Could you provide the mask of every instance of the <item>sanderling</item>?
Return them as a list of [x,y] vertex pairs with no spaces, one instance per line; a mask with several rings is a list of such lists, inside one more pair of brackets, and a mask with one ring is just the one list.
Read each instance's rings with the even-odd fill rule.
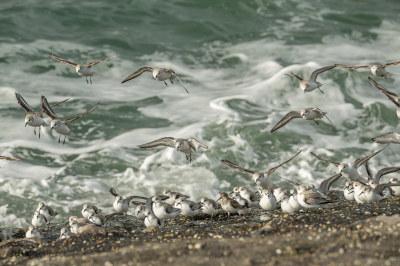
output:
[[291,189],[290,191],[289,204],[292,208],[295,211],[299,210],[303,208],[299,203],[297,197],[297,189]]
[[[395,196],[400,196],[400,188],[399,186],[396,186],[392,187],[392,189],[394,193]],[[393,177],[392,179],[391,177],[389,183],[391,184],[395,184],[400,183],[398,179]]]
[[277,205],[277,201],[274,195],[272,190],[267,189],[263,189],[261,193],[260,192],[260,196],[261,194],[259,204],[262,209],[269,211],[276,209]]
[[384,168],[378,171],[373,178],[374,182],[378,184],[380,183],[380,179],[385,175],[395,172],[400,171],[400,167],[386,167],[388,168]]
[[34,226],[30,225],[32,226],[29,226],[28,230],[26,231],[25,238],[43,238],[43,234],[39,229],[34,227]]
[[384,144],[394,143],[395,144],[400,144],[400,134],[394,132],[390,132],[373,138],[371,140],[375,142],[375,143]]
[[331,201],[321,196],[320,193],[316,192],[312,190],[308,190],[303,186],[301,185],[297,187],[298,196],[297,194],[297,197],[298,201],[301,206],[307,209],[312,208],[320,208],[327,204],[334,203],[334,201]]
[[65,239],[72,234],[73,234],[72,232],[67,229],[68,228],[63,227],[60,232],[60,238],[58,239]]
[[364,189],[368,187],[368,185],[364,183],[359,181],[354,181],[356,182],[353,182],[354,193],[354,197],[357,203],[358,203],[362,204],[367,202],[367,200],[364,193],[362,193]]
[[221,206],[215,201],[206,197],[202,197],[204,198],[201,198],[200,204],[202,208],[201,209],[204,214],[208,214],[211,215],[211,218],[221,210]]
[[79,234],[91,229],[91,228],[95,228],[98,227],[94,224],[83,224],[79,223],[75,220],[71,222],[73,223],[72,224],[70,228],[70,231],[75,234]]
[[[42,125],[44,127],[51,126],[44,121],[43,110],[42,108],[37,114],[34,110],[24,99],[19,93],[15,93],[19,105],[25,110],[27,114],[25,118],[25,128],[27,124],[28,125],[32,127],[34,127],[34,133],[36,136],[36,127],[39,127],[39,139],[40,137],[40,129]],[[64,102],[69,100],[69,98],[67,99],[62,101],[52,105],[50,106],[53,107]]]
[[22,159],[21,158],[13,157],[0,156],[0,159],[4,160],[13,161],[21,161]]
[[282,187],[276,187],[278,188],[274,188],[273,191],[274,196],[277,201],[277,202],[279,206],[279,202],[278,198],[279,199],[284,195],[288,195],[289,197],[290,193],[288,190],[284,189],[280,188]]
[[318,125],[320,124],[314,119],[321,119],[325,116],[331,124],[333,124],[326,115],[326,112],[322,112],[319,108],[315,107],[316,108],[307,108],[303,109],[300,111],[292,111],[287,114],[274,126],[270,132],[273,132],[284,126],[289,123],[292,119],[298,118],[302,118],[306,120],[312,120]]
[[308,80],[304,80],[300,77],[291,73],[285,73],[285,75],[286,75],[297,78],[300,82],[300,88],[305,92],[303,93],[312,91],[318,88],[321,92],[321,93],[325,93],[319,88],[324,85],[322,84],[321,83],[316,81],[318,75],[321,73],[331,69],[335,67],[336,66],[328,66],[316,70],[313,72]]
[[145,208],[145,204],[141,202],[135,201],[134,201],[130,203],[136,206],[136,208],[133,212],[137,219],[142,220],[146,219],[145,218],[145,213],[144,215]]
[[153,212],[158,218],[162,220],[167,219],[171,219],[176,217],[181,211],[181,209],[174,208],[172,205],[166,203],[162,203],[161,200],[162,199],[158,196],[154,196],[151,198],[152,204],[153,202],[152,208]]
[[[235,200],[230,198],[229,197],[227,193],[221,193],[220,196],[221,202],[221,206],[228,214],[228,220],[230,216],[230,213],[235,213],[239,211],[251,207],[249,206],[243,206]],[[217,202],[219,200],[218,198]]]
[[201,147],[208,150],[208,146],[205,145],[193,138],[188,139],[176,138],[169,137],[165,137],[142,145],[137,146],[140,148],[151,148],[161,146],[165,146],[173,148],[175,148],[186,155],[186,159],[190,162],[192,162],[192,151],[197,152]]
[[45,205],[45,203],[39,201],[37,211],[41,212],[39,213],[45,216],[48,223],[50,223],[55,217],[58,213],[53,210],[50,206]]
[[349,181],[347,181],[344,188],[343,193],[344,197],[349,201],[354,201],[355,199],[355,194],[353,184],[353,182]]
[[85,224],[92,223],[86,218],[79,218],[76,216],[70,216],[69,219],[69,223],[70,227],[72,225],[72,221],[77,221],[78,223]]
[[[389,187],[385,187],[382,193],[383,197],[383,199],[389,198],[393,198],[395,196],[394,193],[394,192],[391,187],[387,186]],[[368,184],[370,188],[374,189],[375,188],[377,187],[378,183],[373,180],[369,180]],[[367,190],[366,188],[365,190]]]
[[192,216],[198,214],[200,211],[201,205],[192,201],[186,200],[184,198],[180,197],[175,200],[175,207],[181,209],[181,213],[180,214],[184,216]]
[[388,145],[386,147],[372,154],[366,156],[362,158],[358,159],[352,163],[348,164],[349,163],[337,163],[326,160],[311,152],[311,155],[318,159],[318,160],[332,164],[339,168],[339,170],[344,177],[351,181],[359,181],[365,183],[366,179],[362,178],[359,174],[357,170],[360,166],[373,157],[386,148]]
[[88,220],[94,224],[98,226],[105,226],[106,224],[106,220],[104,216],[99,214],[96,214],[94,210],[90,210],[88,216]]
[[394,184],[387,183],[383,184],[378,184],[374,187],[376,188],[368,187],[364,188],[360,194],[365,194],[366,201],[371,203],[380,201],[386,198],[385,197],[383,193],[383,192],[385,188],[393,186],[400,186],[400,182],[399,184]]
[[234,192],[232,195],[232,199],[236,200],[241,206],[245,207],[246,208],[237,211],[239,215],[243,215],[247,214],[251,212],[251,205],[250,205],[248,200],[242,197],[241,198],[241,194],[237,192]]
[[40,213],[39,211],[35,211],[32,219],[31,222],[34,227],[43,227],[47,224],[47,220],[45,216],[41,214]]
[[289,201],[290,201],[290,197],[286,195],[282,195],[280,200],[281,208],[283,212],[291,214],[295,212],[296,210],[292,208]]
[[396,114],[399,119],[400,119],[400,103],[395,100],[392,96],[388,95],[386,95],[390,101],[391,101],[396,105],[397,109]]
[[143,67],[133,73],[126,78],[121,84],[133,79],[141,75],[142,73],[147,72],[152,72],[155,79],[159,81],[164,81],[164,82],[167,87],[167,82],[166,84],[165,80],[169,79],[172,84],[172,79],[176,77],[180,82],[184,88],[187,92],[189,94],[188,90],[187,89],[183,83],[173,70],[164,68],[154,68],[154,69],[150,67]]
[[73,118],[63,121],[56,115],[49,105],[46,98],[43,95],[41,98],[41,105],[44,113],[52,119],[51,124],[51,130],[55,130],[56,132],[60,134],[59,138],[58,143],[60,143],[60,138],[62,134],[63,135],[65,136],[63,144],[65,144],[65,140],[66,136],[73,137],[75,136],[70,130],[68,127],[69,124],[74,121],[90,113],[91,112],[96,108],[99,103],[97,105],[87,112],[83,114]]
[[239,190],[240,196],[248,201],[248,203],[251,207],[253,206],[257,206],[259,203],[259,199],[256,195],[256,194],[250,191],[245,187],[241,186]]
[[174,205],[177,198],[181,197],[185,199],[187,199],[191,197],[186,195],[185,195],[178,192],[172,192],[168,189],[164,189],[163,191],[163,195],[169,197],[165,200],[167,204]]
[[162,225],[161,221],[150,209],[146,209],[144,213],[145,216],[144,223],[146,227],[153,226],[160,226]]
[[123,213],[125,216],[129,209],[130,200],[131,201],[134,197],[135,196],[130,196],[125,199],[116,192],[115,189],[111,188],[110,187],[109,193],[115,197],[115,199],[113,205],[114,209],[119,213]]
[[347,66],[343,65],[337,64],[334,65],[341,68],[350,69],[369,68],[370,68],[372,73],[374,76],[383,78],[387,79],[393,75],[392,73],[387,72],[385,68],[388,66],[400,64],[400,62],[393,62],[395,63],[390,63],[383,65],[362,66]]
[[396,94],[390,91],[389,91],[373,80],[372,78],[368,77],[368,79],[373,86],[377,89],[379,90],[386,95],[389,96],[393,97],[399,104],[400,102],[400,97]]
[[76,73],[81,76],[85,76],[86,78],[87,84],[88,82],[87,78],[89,75],[90,79],[90,83],[92,84],[91,77],[93,77],[97,75],[96,73],[92,71],[91,67],[97,64],[112,58],[118,54],[116,54],[107,58],[93,62],[86,65],[82,65],[71,62],[56,55],[50,53],[49,55],[54,59],[58,61],[72,66],[75,67]]
[[266,172],[257,172],[251,171],[246,169],[227,160],[221,160],[221,162],[230,167],[239,171],[248,173],[253,175],[253,180],[257,185],[263,189],[272,189],[276,187],[278,187],[272,183],[270,175],[276,170],[280,167],[289,162],[301,153],[301,151],[300,150],[297,154],[288,160],[277,166],[272,168]]
[[97,215],[98,214],[101,213],[102,210],[93,205],[85,204],[84,203],[83,208],[81,212],[82,216],[87,219],[89,214],[89,211],[93,209]]

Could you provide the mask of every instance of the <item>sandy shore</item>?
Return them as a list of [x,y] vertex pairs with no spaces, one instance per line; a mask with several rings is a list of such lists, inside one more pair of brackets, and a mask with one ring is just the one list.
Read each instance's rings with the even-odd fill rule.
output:
[[378,265],[400,265],[400,239],[399,235],[400,223],[400,205],[398,199],[389,199],[376,204],[367,204],[361,205],[343,200],[340,192],[331,192],[331,198],[338,198],[339,202],[332,208],[324,208],[287,215],[278,210],[267,212],[257,208],[244,217],[234,216],[228,220],[225,213],[212,219],[208,216],[199,216],[191,218],[178,218],[161,228],[145,228],[143,224],[132,216],[121,216],[114,214],[108,216],[109,226],[83,235],[72,236],[65,240],[58,240],[60,230],[67,221],[51,225],[49,229],[42,230],[45,235],[44,241],[23,239],[26,230],[12,230],[14,239],[0,242],[0,260],[3,265],[213,265],[337,265],[365,265],[378,263]]

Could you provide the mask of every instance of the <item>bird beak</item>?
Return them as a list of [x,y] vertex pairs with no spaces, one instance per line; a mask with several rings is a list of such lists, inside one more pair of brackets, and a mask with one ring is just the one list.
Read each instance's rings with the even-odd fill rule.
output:
[[220,198],[215,201],[218,202],[221,198],[220,196]]
[[363,191],[358,195],[360,196],[365,192]]
[[28,122],[26,122],[25,124],[25,128],[27,126]]
[[51,132],[53,129],[53,127],[51,127]]
[[233,191],[228,194],[230,195],[234,193],[234,192]]

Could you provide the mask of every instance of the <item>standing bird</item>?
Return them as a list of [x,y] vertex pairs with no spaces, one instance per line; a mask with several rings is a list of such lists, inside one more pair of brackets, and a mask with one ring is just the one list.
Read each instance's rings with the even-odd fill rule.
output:
[[145,209],[145,204],[141,202],[136,201],[132,201],[134,202],[131,202],[131,204],[136,206],[136,209],[134,211],[134,215],[135,215],[137,219],[142,220],[146,219],[145,218],[145,213],[144,215]]
[[325,116],[331,124],[333,124],[326,115],[326,112],[322,112],[319,108],[315,107],[316,108],[307,108],[303,109],[300,111],[292,111],[285,115],[273,128],[270,132],[273,132],[284,126],[289,123],[292,119],[298,118],[302,118],[306,120],[312,120],[318,125],[320,124],[314,119],[321,119]]
[[[158,196],[155,196],[151,197],[152,208],[153,212],[156,216],[157,218],[162,220],[175,218],[181,211],[181,209],[174,208],[172,205],[166,203],[162,203],[160,197]],[[146,206],[149,205],[147,201]]]
[[84,218],[88,219],[89,212],[90,210],[94,210],[96,214],[100,214],[102,210],[93,205],[85,204],[84,203],[81,213]]
[[272,190],[268,189],[261,189],[262,192],[259,194],[261,194],[259,204],[262,209],[269,211],[275,210],[277,206],[277,202]]
[[371,140],[375,142],[375,143],[384,144],[388,144],[392,143],[396,144],[400,144],[400,134],[399,134],[395,132],[390,132],[373,138]]
[[190,139],[175,138],[169,137],[165,137],[142,145],[137,146],[142,149],[147,148],[151,148],[161,146],[165,146],[173,148],[175,148],[186,155],[186,159],[190,162],[192,162],[192,151],[197,152],[201,147],[205,149],[209,149],[207,148],[209,147],[201,143],[195,139],[191,137]]
[[167,87],[167,82],[166,84],[165,80],[170,79],[170,81],[173,85],[172,79],[176,77],[180,82],[184,88],[187,92],[189,95],[189,93],[182,81],[180,79],[173,70],[164,68],[156,68],[154,69],[150,67],[142,67],[127,77],[121,84],[133,79],[141,75],[142,73],[147,72],[152,72],[154,79],[160,81],[164,81],[164,82]]
[[39,213],[45,216],[48,223],[49,224],[55,217],[58,213],[53,210],[50,206],[45,205],[45,203],[41,202],[39,202],[38,206],[37,211],[41,212]]
[[87,78],[89,75],[90,79],[90,83],[92,84],[91,77],[95,77],[97,75],[96,73],[92,71],[91,67],[97,64],[112,58],[118,54],[118,53],[110,57],[100,60],[90,63],[86,65],[82,65],[71,62],[56,55],[50,53],[49,55],[54,59],[62,63],[70,65],[75,67],[75,69],[78,75],[83,76],[87,77],[86,78],[87,84],[88,82]]
[[346,69],[353,69],[366,68],[370,68],[372,73],[374,76],[383,78],[387,79],[393,75],[392,73],[387,72],[385,68],[388,66],[400,64],[400,62],[396,62],[392,63],[388,63],[384,65],[380,65],[364,66],[344,66],[346,65],[335,64],[335,66]]
[[220,194],[220,198],[217,201],[222,198],[221,202],[221,206],[228,214],[228,220],[229,218],[231,213],[235,213],[245,209],[250,208],[250,206],[246,205],[243,206],[235,200],[230,198],[226,192]]
[[66,136],[72,137],[76,136],[69,130],[68,126],[69,124],[74,121],[88,114],[94,110],[97,106],[99,103],[89,111],[83,114],[73,118],[63,121],[56,115],[49,105],[46,98],[42,95],[41,101],[41,105],[44,113],[52,119],[51,124],[51,130],[55,130],[56,132],[60,134],[60,136],[58,142],[59,144],[61,135],[64,135],[64,139],[63,144],[64,146]]
[[321,83],[316,81],[317,77],[319,74],[331,69],[335,67],[336,66],[328,66],[316,70],[313,72],[308,80],[304,80],[300,77],[291,73],[285,73],[285,75],[286,75],[297,78],[300,82],[300,88],[305,92],[303,93],[312,91],[318,88],[321,92],[321,93],[325,93],[319,88],[324,85],[322,84]]
[[146,227],[155,226],[160,226],[162,225],[161,221],[150,209],[146,209],[144,212],[145,217],[144,219],[144,223]]
[[27,231],[26,230],[25,238],[43,238],[43,233],[38,229],[31,225],[31,227],[30,225]]
[[[36,113],[33,108],[29,105],[19,93],[15,93],[19,105],[25,110],[27,114],[25,118],[25,128],[27,124],[28,125],[32,127],[34,127],[34,133],[36,136],[36,127],[39,127],[39,139],[40,137],[40,130],[41,126],[45,127],[49,126],[43,118],[44,118],[43,113],[43,109]],[[55,104],[51,105],[51,107],[55,106],[69,100],[69,98],[67,99],[62,101]]]
[[181,209],[181,215],[186,216],[192,216],[197,215],[200,211],[201,205],[192,201],[186,200],[183,198],[177,198],[175,201],[175,207]]
[[362,158],[358,159],[352,163],[348,164],[349,163],[337,163],[326,160],[311,152],[311,155],[321,161],[332,164],[339,168],[340,173],[346,178],[350,181],[354,182],[355,181],[359,181],[363,183],[367,183],[367,180],[361,177],[358,172],[357,169],[358,168],[387,147],[388,145],[386,147],[372,154],[366,156]]
[[190,196],[185,195],[178,192],[172,192],[168,189],[164,189],[163,191],[163,195],[167,197],[169,197],[165,200],[167,204],[174,205],[176,200],[176,199],[181,198],[185,199],[183,200],[190,198]]
[[89,221],[98,226],[104,226],[106,225],[106,221],[105,217],[99,214],[96,214],[94,210],[90,210],[89,212],[88,219]]
[[303,186],[301,185],[297,187],[298,196],[297,194],[297,197],[298,201],[301,206],[307,209],[312,208],[319,208],[323,207],[327,204],[334,203],[334,201],[327,200],[326,198],[321,196],[319,193],[312,190],[308,190]]
[[39,213],[41,212],[35,210],[33,218],[31,220],[31,224],[35,227],[43,227],[47,224],[47,220],[45,216]]
[[63,227],[60,232],[60,238],[58,239],[65,239],[72,234],[74,234],[67,229],[68,228]]
[[109,193],[115,197],[115,200],[113,204],[114,209],[119,213],[123,213],[125,216],[128,211],[130,202],[134,197],[135,196],[130,196],[125,199],[116,192],[115,189],[111,188],[110,187]]
[[248,203],[251,207],[256,206],[259,204],[259,199],[256,195],[256,194],[250,191],[245,187],[241,186],[239,189],[240,196],[248,201]]
[[294,159],[297,156],[302,152],[300,150],[297,154],[288,160],[277,166],[272,168],[266,172],[257,172],[251,171],[246,169],[227,160],[221,160],[221,162],[230,167],[239,171],[248,173],[253,175],[253,180],[257,185],[263,189],[273,189],[277,186],[272,183],[270,175],[276,170],[280,167]]
[[240,193],[239,192],[235,192],[232,194],[232,198],[238,202],[241,205],[245,207],[247,207],[243,209],[238,211],[237,211],[239,215],[243,215],[247,214],[251,212],[251,207],[248,200],[242,197]]
[[221,210],[221,206],[215,201],[206,197],[202,197],[200,203],[202,212],[205,214],[211,215],[211,218]]

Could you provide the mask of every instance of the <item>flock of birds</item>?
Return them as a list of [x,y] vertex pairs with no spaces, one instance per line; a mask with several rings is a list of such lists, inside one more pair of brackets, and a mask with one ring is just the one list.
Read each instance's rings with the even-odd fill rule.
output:
[[[369,167],[368,161],[387,147],[357,160],[352,163],[337,163],[322,158],[315,154],[311,153],[316,159],[326,163],[332,164],[339,168],[339,173],[326,179],[318,186],[311,185],[307,186],[282,178],[294,185],[295,189],[286,190],[273,183],[271,177],[273,172],[299,155],[301,151],[288,160],[265,172],[257,172],[247,169],[227,160],[222,160],[222,163],[236,170],[251,174],[258,188],[256,193],[245,187],[235,187],[231,193],[221,193],[219,199],[215,200],[203,197],[200,202],[190,201],[187,195],[165,189],[162,194],[148,197],[136,196],[122,197],[111,187],[109,193],[115,197],[113,206],[117,213],[126,215],[129,210],[130,205],[135,205],[134,215],[138,219],[143,221],[146,227],[163,225],[163,221],[175,218],[177,215],[190,216],[196,215],[201,213],[213,216],[223,211],[228,213],[228,217],[235,212],[244,215],[250,212],[252,208],[258,205],[267,212],[280,208],[283,212],[291,214],[297,211],[334,205],[335,201],[329,199],[327,195],[333,183],[343,176],[348,179],[343,193],[345,198],[350,201],[355,201],[359,203],[374,202],[400,195],[400,181],[395,178],[391,178],[389,183],[379,183],[383,175],[399,171],[400,167],[390,167],[382,169],[373,176]],[[17,102],[26,112],[25,124],[35,128],[39,128],[39,139],[41,127],[48,127],[60,134],[58,141],[64,136],[64,145],[66,136],[71,137],[75,136],[68,127],[70,123],[92,112],[98,104],[82,115],[62,121],[51,108],[69,100],[69,99],[50,105],[45,96],[41,97],[41,110],[37,112],[26,102],[20,94],[16,93]],[[107,225],[107,219],[101,214],[102,210],[93,205],[85,204],[82,209],[82,218],[75,216],[69,217],[69,229],[65,226],[61,231],[61,239],[65,238],[70,234],[79,234],[89,228]],[[319,74],[337,67],[349,69],[370,68],[374,76],[386,79],[393,75],[385,70],[387,66],[400,64],[400,61],[383,65],[363,66],[346,66],[337,64],[315,70],[307,81],[292,73],[285,74],[297,78],[300,82],[300,87],[304,92],[310,92],[317,89],[324,93],[321,89],[322,84],[316,80]],[[192,157],[200,148],[207,149],[209,147],[192,138],[187,139],[166,137],[138,146],[140,148],[151,148],[161,146],[171,147],[185,154],[188,161],[192,163]],[[48,226],[58,213],[44,203],[40,201],[31,221],[32,225],[27,229],[26,238],[36,237],[43,238],[43,234],[39,228]],[[271,132],[278,130],[295,118],[302,118],[306,120],[312,120],[326,118],[332,123],[318,107],[288,112],[274,127]],[[132,80],[145,72],[151,72],[157,81],[172,81],[176,77],[188,93],[190,92],[172,69],[143,67],[126,78],[122,83]],[[87,84],[96,74],[92,70],[92,66],[112,58],[116,55],[85,65],[76,64],[53,54],[49,54],[52,58],[58,61],[75,67],[77,74],[86,77]],[[400,120],[400,97],[384,88],[369,77],[371,84],[386,95],[397,107],[397,115]],[[391,132],[371,139],[375,142],[383,144],[395,143],[400,144],[400,135],[395,132]],[[364,164],[368,177],[361,177],[357,169]],[[20,158],[0,156],[0,158],[12,161],[23,160]],[[52,119],[50,126],[44,119],[43,113]],[[140,199],[145,201],[133,200]]]

